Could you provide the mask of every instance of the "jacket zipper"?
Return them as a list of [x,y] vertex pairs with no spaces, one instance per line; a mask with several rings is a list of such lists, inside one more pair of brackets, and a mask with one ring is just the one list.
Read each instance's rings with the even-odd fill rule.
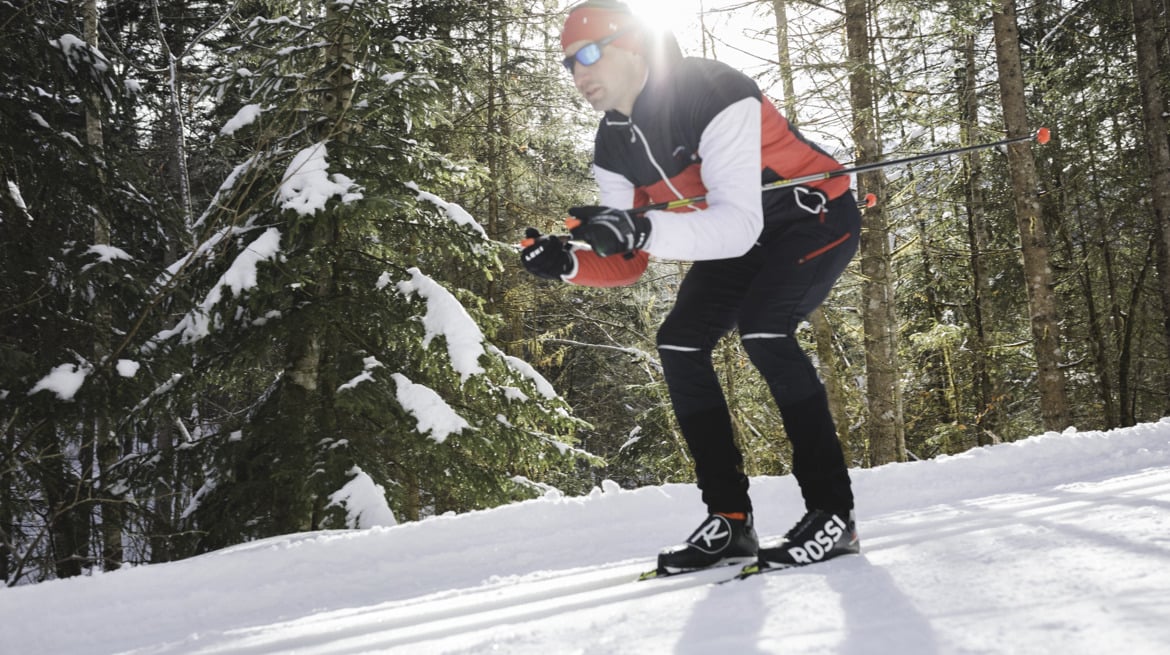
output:
[[[654,157],[644,134],[636,124],[635,125],[631,119],[630,126],[635,136],[640,139],[646,152],[648,159],[659,175],[661,179],[666,185],[676,196],[676,198],[681,199],[685,197],[672,183],[662,168]],[[694,211],[693,206],[690,210]]]

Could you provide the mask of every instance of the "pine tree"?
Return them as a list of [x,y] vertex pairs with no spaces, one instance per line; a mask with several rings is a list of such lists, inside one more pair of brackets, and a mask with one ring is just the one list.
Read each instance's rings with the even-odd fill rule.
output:
[[[870,462],[874,465],[905,460],[905,438],[902,426],[901,400],[898,382],[897,324],[890,266],[889,236],[883,210],[868,212],[862,232],[860,251],[861,271],[865,284],[863,311],[866,339],[867,419]],[[878,123],[875,103],[867,24],[869,11],[865,0],[848,0],[845,4],[847,39],[852,70],[850,78],[851,103],[854,114],[853,136],[858,148],[858,163],[867,163],[881,159],[881,151],[877,137]],[[880,172],[861,175],[858,194],[874,193],[883,197],[882,177]]]
[[[1046,232],[1037,197],[1038,180],[1033,156],[1028,143],[1016,143],[1009,146],[1009,157],[1013,182],[1012,189],[1021,239],[1026,287],[1028,291],[1033,340],[1039,375],[1040,406],[1045,428],[1051,430],[1061,430],[1069,425],[1068,403],[1064,375],[1060,368],[1062,361],[1060,331],[1048,259],[1049,251]],[[1027,116],[1014,0],[1005,0],[993,10],[999,78],[1005,125],[1009,137],[1023,136],[1031,131]]]
[[133,127],[124,110],[132,101],[123,61],[96,39],[94,5],[45,2],[27,4],[5,20],[4,89],[0,97],[0,130],[6,150],[0,170],[5,192],[0,197],[0,314],[4,337],[0,345],[0,384],[5,446],[0,484],[8,496],[1,527],[8,581],[79,574],[99,559],[107,569],[120,565],[123,555],[125,441],[117,417],[138,398],[138,384],[128,366],[120,363],[116,345],[128,326],[141,296],[140,278],[149,265],[142,255],[158,247],[163,235],[143,227],[140,218],[153,212],[153,202],[142,193],[148,176],[126,147]]
[[[1136,65],[1142,102],[1142,116],[1145,129],[1146,158],[1148,162],[1154,224],[1161,237],[1158,243],[1160,288],[1165,315],[1166,337],[1164,342],[1170,349],[1170,142],[1167,138],[1166,108],[1170,85],[1165,84],[1158,73],[1166,70],[1166,64],[1158,50],[1159,33],[1152,0],[1131,0],[1134,32],[1136,39]],[[1167,375],[1164,390],[1166,397],[1162,405],[1170,410],[1170,375]],[[1165,32],[1160,39],[1165,42]]]
[[[565,461],[572,424],[560,399],[525,365],[490,346],[478,323],[489,323],[473,297],[440,281],[492,275],[499,269],[498,248],[462,208],[424,190],[451,180],[462,165],[445,159],[428,146],[442,121],[435,102],[442,97],[436,72],[451,56],[435,43],[409,38],[410,14],[397,7],[336,5],[319,14],[309,10],[250,20],[233,55],[214,71],[204,97],[239,108],[221,129],[221,147],[249,152],[193,226],[210,236],[174,267],[177,285],[204,289],[202,301],[150,345],[182,353],[192,346],[195,389],[216,389],[221,410],[202,402],[194,407],[206,473],[192,516],[203,550],[246,537],[347,524],[334,494],[363,475],[384,489],[397,516],[404,519],[495,504],[528,495],[528,480],[563,482],[552,475]],[[450,423],[430,426],[419,402],[431,403]]]

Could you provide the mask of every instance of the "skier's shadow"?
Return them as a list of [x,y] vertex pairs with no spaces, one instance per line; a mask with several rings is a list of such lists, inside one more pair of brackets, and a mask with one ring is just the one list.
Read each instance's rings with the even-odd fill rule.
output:
[[839,594],[844,620],[844,640],[837,652],[843,655],[871,655],[879,653],[938,653],[938,645],[931,622],[919,611],[886,570],[869,562],[864,555],[857,557],[843,558],[841,562],[849,571],[837,571],[825,577],[829,586]]
[[695,605],[674,649],[675,655],[710,655],[714,653],[734,653],[748,655],[762,655],[767,652],[758,646],[758,636],[763,629],[768,610],[765,601],[765,587],[757,581],[740,583],[734,580],[722,585],[712,586],[704,598]]
[[[891,653],[935,653],[938,647],[933,628],[885,570],[872,564],[862,555],[799,570],[799,575],[822,575],[839,600],[843,625],[839,632],[841,641],[830,651],[842,655],[873,655]],[[778,617],[769,615],[775,609],[774,594],[810,592],[791,589],[783,582],[788,573],[781,572],[743,581],[716,586],[696,605],[673,651],[678,655],[718,652],[758,654],[776,652],[775,646],[780,645],[783,651],[799,652],[787,647],[784,634],[764,634],[764,629],[775,629]],[[793,615],[780,618],[779,624],[790,627],[792,639],[806,646],[811,635],[801,619],[802,611],[810,607],[832,605],[823,598],[803,602],[798,598],[787,604]]]

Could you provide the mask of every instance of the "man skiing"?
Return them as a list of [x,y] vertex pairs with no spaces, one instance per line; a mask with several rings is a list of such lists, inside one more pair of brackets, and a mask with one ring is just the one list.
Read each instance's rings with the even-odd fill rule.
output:
[[[695,463],[697,482],[709,515],[684,543],[658,554],[658,574],[664,575],[719,565],[757,561],[761,568],[807,564],[860,550],[854,523],[851,483],[822,383],[794,334],[801,321],[825,299],[857,249],[861,218],[846,176],[761,193],[761,184],[841,168],[840,164],[790,126],[750,78],[720,62],[683,57],[671,40],[666,47],[620,1],[589,0],[570,9],[560,40],[576,88],[593,108],[604,113],[596,133],[593,172],[600,191],[600,205],[570,208],[572,240],[588,243],[588,249],[530,229],[521,262],[533,275],[592,287],[633,284],[646,269],[649,256],[694,262],[680,286],[675,304],[657,333],[657,345],[674,412]],[[719,339],[736,328],[752,364],[760,371],[777,403],[793,450],[793,470],[808,510],[780,543],[760,548],[753,524],[753,511],[741,453],[734,442],[730,413],[710,357]],[[703,195],[706,200],[676,210],[633,213],[620,209]]]

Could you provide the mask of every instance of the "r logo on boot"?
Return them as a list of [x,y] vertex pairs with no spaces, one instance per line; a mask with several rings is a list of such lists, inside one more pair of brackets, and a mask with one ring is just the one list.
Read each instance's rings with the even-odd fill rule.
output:
[[692,546],[704,552],[711,553],[719,552],[727,547],[732,532],[730,523],[728,519],[717,514],[710,516],[708,521],[699,528],[688,540]]

